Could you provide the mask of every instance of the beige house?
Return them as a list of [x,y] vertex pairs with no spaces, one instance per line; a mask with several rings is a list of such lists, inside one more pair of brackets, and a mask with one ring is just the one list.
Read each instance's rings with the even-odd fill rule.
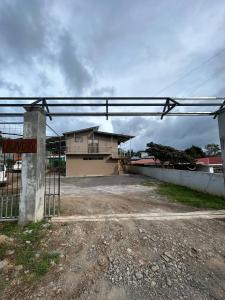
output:
[[93,127],[64,133],[66,144],[66,176],[89,176],[110,175],[119,174],[122,170],[122,162],[124,157],[121,153],[120,155],[119,152],[118,146],[123,143],[133,138],[133,136],[127,135],[104,132],[98,131],[99,127]]

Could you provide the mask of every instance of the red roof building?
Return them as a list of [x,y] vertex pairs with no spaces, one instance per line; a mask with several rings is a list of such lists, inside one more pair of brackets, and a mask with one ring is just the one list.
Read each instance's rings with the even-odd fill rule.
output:
[[222,157],[203,157],[205,158],[201,158],[197,159],[197,163],[196,161],[197,164],[206,165],[222,165],[223,161],[222,162]]
[[131,161],[131,164],[134,165],[155,165],[160,164],[160,161],[159,160],[155,160],[152,158],[142,158],[144,159],[134,160],[136,161]]

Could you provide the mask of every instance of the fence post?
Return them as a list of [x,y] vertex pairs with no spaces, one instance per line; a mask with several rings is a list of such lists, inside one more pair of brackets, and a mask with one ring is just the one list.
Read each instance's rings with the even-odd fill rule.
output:
[[26,112],[24,115],[24,125],[23,134],[24,138],[33,138],[37,139],[37,153],[26,153],[22,155],[22,171],[21,175],[22,187],[20,198],[19,211],[19,225],[25,225],[30,222],[36,222],[42,220],[44,216],[44,206],[45,184],[45,157],[46,129],[46,115],[44,110],[39,107],[35,107],[30,106],[26,107],[25,106]]
[[224,184],[224,188],[225,186],[225,108],[223,109],[222,109],[218,116],[219,135],[221,148],[221,152],[223,161],[223,168]]

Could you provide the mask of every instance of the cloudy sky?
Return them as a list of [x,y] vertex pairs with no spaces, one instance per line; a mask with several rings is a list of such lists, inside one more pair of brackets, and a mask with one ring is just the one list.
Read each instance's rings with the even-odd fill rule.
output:
[[[0,96],[7,96],[182,96],[225,96],[225,0],[139,0],[116,0],[112,1],[100,0],[0,0]],[[194,144],[202,146],[212,142],[218,143],[217,121],[210,118],[183,118],[169,117],[161,121],[157,118],[120,118],[116,117],[109,120],[89,118],[71,118],[67,119],[57,118],[49,124],[60,132],[101,124],[101,130],[137,135],[130,145],[134,149],[144,149],[147,142],[154,141],[183,149]]]

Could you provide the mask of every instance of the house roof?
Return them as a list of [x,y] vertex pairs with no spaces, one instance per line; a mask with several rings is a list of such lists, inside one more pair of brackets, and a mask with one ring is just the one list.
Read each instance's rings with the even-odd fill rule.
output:
[[96,127],[91,127],[77,130],[65,132],[62,134],[65,135],[75,133],[83,132],[88,131],[92,131],[90,130],[94,131],[98,131],[99,127],[100,126],[94,126]]
[[97,130],[99,129],[99,126],[95,126],[97,127],[91,127],[83,129],[62,133],[65,135],[76,133],[78,133],[88,131],[92,131],[99,135],[113,136],[118,138],[118,141],[119,143],[128,141],[129,139],[134,138],[134,136],[122,134],[118,134],[106,132],[101,131]]
[[136,165],[152,165],[159,164],[160,162],[159,160],[155,160],[152,158],[142,158],[144,159],[134,160],[136,161],[131,161],[131,164]]
[[222,162],[222,157],[203,157],[205,158],[201,158],[197,159],[197,163],[196,161],[197,164],[206,165],[222,165],[223,161]]

